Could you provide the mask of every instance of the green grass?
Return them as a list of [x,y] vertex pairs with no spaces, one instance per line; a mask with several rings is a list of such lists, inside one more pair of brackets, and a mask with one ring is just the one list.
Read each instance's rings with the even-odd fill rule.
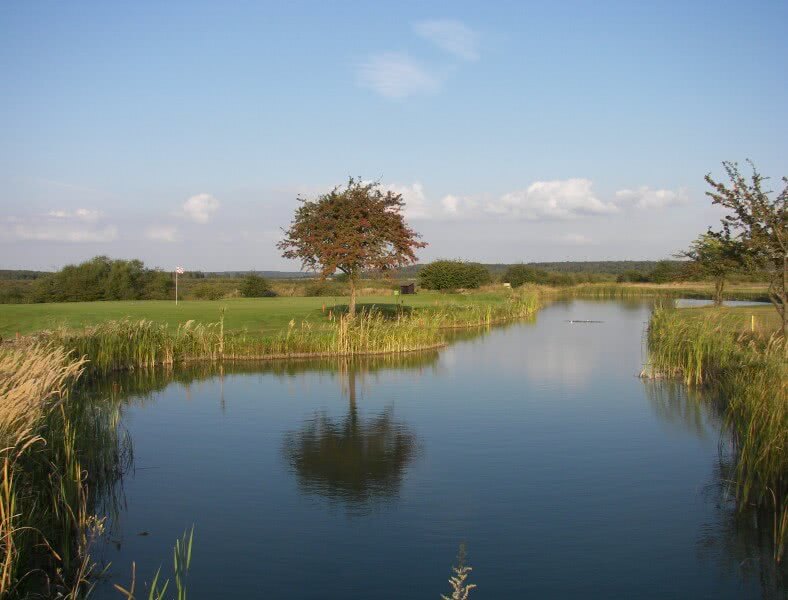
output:
[[[117,301],[74,303],[20,304],[0,305],[0,337],[11,338],[18,332],[23,335],[64,326],[74,329],[120,319],[140,320],[144,319],[173,327],[190,320],[202,323],[217,322],[222,307],[226,307],[225,328],[229,331],[247,330],[251,333],[273,333],[286,328],[291,320],[299,322],[306,320],[317,321],[324,317],[321,307],[346,306],[347,297],[277,297],[276,298],[232,299],[209,301],[183,301],[176,307],[173,301]],[[505,297],[500,294],[457,295],[451,294],[423,293],[417,295],[400,297],[404,306],[417,308],[449,303],[469,304],[486,303],[502,303]],[[359,297],[360,305],[392,305],[396,297],[388,296]]]
[[699,320],[710,319],[725,320],[726,327],[738,333],[745,333],[750,332],[753,325],[755,334],[767,337],[772,334],[780,331],[781,323],[778,313],[772,305],[764,306],[710,307],[691,307],[679,309],[683,318],[689,320]]
[[65,348],[76,356],[88,358],[86,368],[92,373],[105,373],[116,370],[174,364],[194,360],[220,361],[313,356],[351,356],[367,354],[398,353],[435,348],[446,344],[446,332],[454,328],[487,326],[497,323],[533,317],[541,304],[536,294],[511,294],[504,301],[493,304],[477,302],[425,304],[422,308],[402,308],[398,310],[381,310],[369,304],[353,320],[339,309],[327,309],[320,320],[296,322],[293,318],[275,333],[260,333],[256,331],[228,330],[223,315],[218,322],[202,324],[193,320],[176,326],[144,319],[132,320],[127,318],[107,321],[83,328],[60,328],[29,338],[23,338],[23,344],[31,339]]

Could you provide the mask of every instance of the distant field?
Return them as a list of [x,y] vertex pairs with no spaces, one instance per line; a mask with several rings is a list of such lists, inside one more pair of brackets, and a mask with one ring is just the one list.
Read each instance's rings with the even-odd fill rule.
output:
[[[173,326],[191,320],[206,323],[218,321],[221,307],[226,307],[225,327],[231,330],[247,329],[256,332],[271,332],[286,327],[290,320],[318,319],[322,317],[322,307],[345,306],[348,298],[316,297],[276,297],[253,299],[229,299],[210,301],[183,301],[176,307],[173,301],[119,301],[72,303],[16,304],[0,305],[0,336],[7,338],[19,333],[26,334],[63,325],[74,328],[126,317],[168,323]],[[416,295],[400,297],[404,305],[414,307],[431,305],[437,302],[465,302],[502,300],[503,296],[492,294],[481,294],[470,296],[430,293],[421,293]],[[360,304],[392,305],[396,298],[392,296],[366,296],[358,298]]]

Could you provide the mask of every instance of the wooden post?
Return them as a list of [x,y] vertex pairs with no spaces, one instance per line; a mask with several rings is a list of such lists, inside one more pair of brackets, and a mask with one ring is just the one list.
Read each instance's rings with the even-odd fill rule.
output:
[[755,314],[751,315],[751,331],[754,332],[755,326],[755,319],[754,315]]

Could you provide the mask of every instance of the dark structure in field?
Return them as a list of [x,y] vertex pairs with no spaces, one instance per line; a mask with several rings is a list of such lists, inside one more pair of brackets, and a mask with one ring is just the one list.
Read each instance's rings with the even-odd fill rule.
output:
[[400,293],[403,295],[415,294],[415,283],[408,283],[410,284],[401,285],[400,288]]

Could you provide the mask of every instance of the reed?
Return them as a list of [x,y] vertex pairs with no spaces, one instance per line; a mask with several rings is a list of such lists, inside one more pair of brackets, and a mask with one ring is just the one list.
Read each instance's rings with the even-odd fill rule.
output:
[[[548,288],[544,291],[560,298],[624,299],[629,298],[652,298],[657,297],[703,299],[712,299],[714,291],[713,287],[703,282],[688,282],[684,283],[652,284],[628,283],[609,284],[601,283],[579,284],[571,287],[561,288]],[[765,286],[755,286],[735,287],[731,286],[725,293],[725,299],[732,300],[769,301]]]
[[741,333],[729,317],[710,314],[700,318],[687,318],[683,311],[661,307],[654,309],[648,329],[649,362],[643,375],[650,377],[682,377],[687,385],[711,385],[724,400],[723,409],[726,429],[730,432],[735,458],[735,476],[732,484],[740,509],[755,507],[768,510],[772,521],[775,560],[782,561],[788,530],[788,381],[783,340],[775,335],[768,337]]
[[197,360],[209,361],[342,356],[401,353],[438,348],[447,342],[442,330],[486,326],[516,319],[531,318],[540,306],[537,294],[518,294],[498,304],[480,303],[449,304],[406,312],[403,308],[391,315],[373,306],[353,318],[331,311],[325,321],[317,322],[291,320],[287,328],[272,335],[261,335],[246,331],[225,332],[223,313],[218,322],[205,325],[189,321],[175,328],[145,320],[134,321],[127,319],[107,322],[78,331],[63,328],[41,335],[46,341],[87,359],[86,369],[92,373],[106,373],[118,370],[177,364]]
[[[187,600],[187,581],[191,563],[194,532],[193,525],[190,532],[185,532],[180,539],[176,541],[173,551],[173,575],[175,591],[174,599],[179,600]],[[161,574],[161,567],[156,572],[149,586],[146,596],[148,600],[166,600],[168,590],[170,586],[170,578],[160,582]],[[136,590],[136,565],[132,563],[132,580],[130,586],[126,588],[118,584],[113,585],[115,589],[128,600],[135,600],[140,597]]]
[[95,516],[97,503],[102,492],[114,488],[125,455],[123,440],[117,429],[118,408],[107,404],[90,406],[75,401],[68,392],[82,372],[85,362],[59,347],[35,345],[29,348],[0,351],[0,540],[0,598],[41,597],[78,598],[90,588],[89,578],[94,567],[89,554],[90,545],[103,528],[103,521]]

